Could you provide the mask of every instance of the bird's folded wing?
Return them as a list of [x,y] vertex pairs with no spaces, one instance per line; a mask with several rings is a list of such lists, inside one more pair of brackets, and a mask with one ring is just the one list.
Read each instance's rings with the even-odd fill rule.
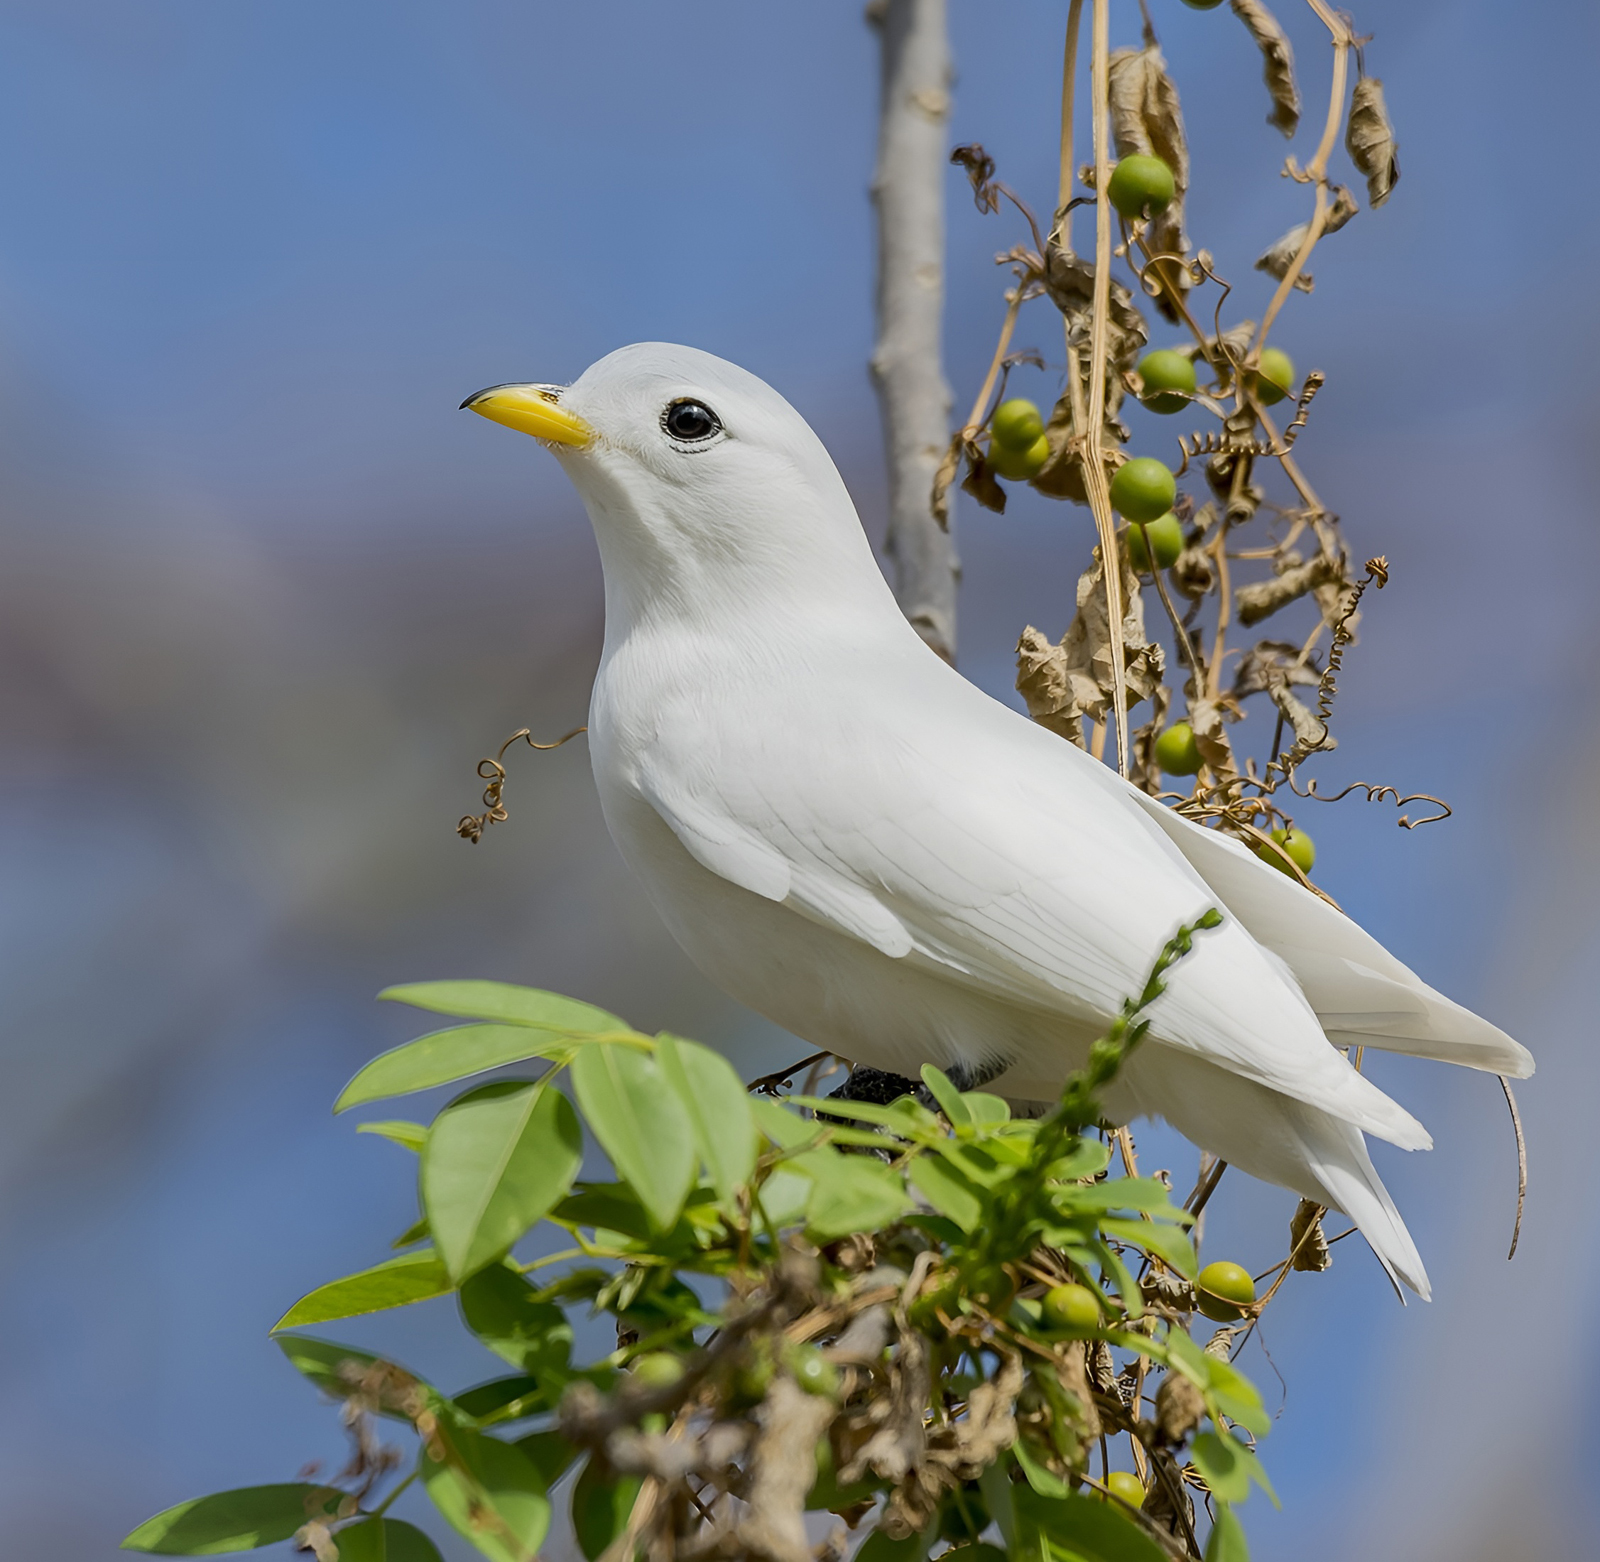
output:
[[1331,1041],[1340,1046],[1365,1045],[1522,1078],[1534,1072],[1531,1054],[1504,1032],[1431,988],[1344,913],[1300,887],[1234,839],[1194,823],[1129,786],[1126,794],[1138,802],[1257,941],[1286,962]]
[[[1103,767],[1020,720],[1020,765],[996,766],[992,746],[952,752],[903,731],[866,746],[812,730],[805,748],[764,732],[759,751],[686,751],[664,740],[640,767],[639,790],[694,858],[714,873],[886,954],[934,969],[944,978],[1033,1010],[1102,1023],[1142,986],[1152,960],[1180,923],[1193,920],[1219,897],[1141,811],[1077,766]],[[1292,977],[1236,923],[1205,939],[1156,1006],[1154,1032],[1160,1039],[1408,1147],[1428,1143],[1423,1128],[1330,1048]]]

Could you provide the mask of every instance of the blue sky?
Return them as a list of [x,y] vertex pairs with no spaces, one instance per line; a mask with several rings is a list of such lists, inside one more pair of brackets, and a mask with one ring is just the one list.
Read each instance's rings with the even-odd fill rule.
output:
[[[471,851],[448,828],[472,804],[471,763],[524,721],[558,731],[580,719],[599,632],[598,569],[579,506],[535,447],[454,411],[464,393],[506,378],[564,379],[631,339],[684,340],[739,360],[783,389],[826,438],[875,533],[883,494],[877,415],[868,384],[875,55],[857,5],[215,3],[0,5],[0,697],[9,740],[0,773],[0,977],[8,1090],[0,1105],[0,1211],[10,1263],[0,1286],[0,1502],[19,1555],[98,1560],[147,1511],[203,1489],[277,1478],[339,1450],[332,1417],[277,1358],[264,1329],[301,1290],[375,1258],[412,1213],[401,1153],[328,1118],[326,1105],[359,1061],[408,1032],[369,998],[386,981],[468,973],[556,985],[775,1064],[785,1043],[709,991],[670,946],[604,840],[581,755],[570,749],[514,772],[511,823]],[[1444,792],[1458,817],[1413,835],[1354,802],[1318,816],[1319,872],[1334,895],[1425,975],[1521,1034],[1543,1063],[1525,1092],[1535,1169],[1524,1251],[1508,1271],[1508,1129],[1493,1081],[1391,1063],[1382,1077],[1437,1133],[1433,1155],[1382,1160],[1428,1258],[1440,1300],[1401,1311],[1355,1241],[1276,1309],[1267,1340],[1288,1392],[1267,1453],[1286,1510],[1250,1507],[1261,1558],[1570,1556],[1594,1511],[1581,1408],[1593,1392],[1592,1017],[1595,724],[1595,225],[1587,103],[1600,28],[1587,6],[1388,3],[1359,12],[1399,130],[1403,179],[1391,203],[1331,239],[1277,335],[1300,364],[1329,374],[1300,454],[1360,554],[1386,552],[1394,569],[1342,680],[1340,746],[1323,773]],[[1150,0],[1196,150],[1190,228],[1234,281],[1240,314],[1262,307],[1255,255],[1301,215],[1247,39],[1230,15]],[[952,0],[958,78],[951,141],[982,140],[1023,195],[1050,204],[1062,5]],[[1003,698],[1021,624],[1062,631],[1090,537],[1085,514],[1026,494],[1003,519],[963,508],[963,669]],[[951,174],[947,367],[961,404],[980,378],[1002,307],[992,255],[1021,236],[1009,220],[979,216]],[[461,1382],[487,1370],[471,1345],[436,1339],[441,1312],[418,1309],[350,1331]],[[1271,1259],[1288,1204],[1240,1179],[1217,1204],[1208,1241]],[[1311,14],[1282,4],[1314,124],[1328,58]],[[1158,454],[1171,429],[1135,412],[1133,448]],[[1051,349],[1051,320],[1037,304],[1017,339]],[[1116,0],[1114,42],[1134,41],[1137,8]]]

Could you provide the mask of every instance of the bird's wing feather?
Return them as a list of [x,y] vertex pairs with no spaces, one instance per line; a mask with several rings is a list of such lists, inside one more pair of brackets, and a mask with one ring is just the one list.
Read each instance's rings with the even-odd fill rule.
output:
[[1128,785],[1126,794],[1138,802],[1257,941],[1285,961],[1328,1035],[1336,1045],[1365,1045],[1518,1077],[1533,1073],[1533,1060],[1528,1051],[1495,1026],[1432,989],[1344,913],[1300,887],[1234,839],[1202,827]]
[[[953,712],[917,708],[916,716],[842,703],[801,723],[725,723],[715,749],[673,734],[688,729],[664,722],[641,760],[640,789],[695,858],[712,871],[888,954],[937,968],[943,976],[1035,1009],[1103,1020],[1143,984],[1151,960],[1181,921],[1191,921],[1218,899],[1197,871],[1136,806],[1090,777],[1101,765],[961,683]],[[1173,1045],[1409,1148],[1429,1143],[1425,1130],[1330,1048],[1298,987],[1237,921],[1204,940],[1154,1010],[1154,1032]],[[873,742],[860,742],[861,723],[871,723]],[[938,741],[965,726],[962,743]],[[786,893],[774,862],[788,867]],[[948,683],[929,692],[950,700]]]

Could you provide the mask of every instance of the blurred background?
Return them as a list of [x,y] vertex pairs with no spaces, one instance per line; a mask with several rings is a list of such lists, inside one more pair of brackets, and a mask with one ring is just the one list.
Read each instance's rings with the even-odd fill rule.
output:
[[[782,389],[828,441],[876,536],[884,492],[877,412],[868,384],[876,50],[855,0],[792,6],[260,0],[63,0],[0,6],[0,986],[0,1515],[8,1557],[102,1562],[132,1525],[178,1499],[339,1460],[337,1418],[281,1360],[266,1330],[301,1292],[378,1259],[415,1212],[409,1158],[328,1111],[348,1075],[419,1025],[371,998],[387,982],[479,975],[553,987],[726,1046],[751,1073],[790,1060],[796,1047],[713,992],[670,944],[606,839],[581,746],[511,757],[510,819],[472,848],[452,832],[479,794],[472,766],[519,725],[552,736],[582,721],[601,634],[600,572],[582,509],[537,445],[454,410],[465,393],[504,379],[567,380],[614,346],[649,337],[697,344],[741,362]],[[1283,1415],[1264,1452],[1285,1508],[1246,1511],[1256,1556],[1308,1562],[1576,1557],[1598,1514],[1585,1441],[1600,1375],[1594,1334],[1597,862],[1596,410],[1592,89],[1600,14],[1577,0],[1366,0],[1367,68],[1385,79],[1405,175],[1391,203],[1330,240],[1275,337],[1329,380],[1297,453],[1360,556],[1386,552],[1394,572],[1346,666],[1329,781],[1360,776],[1448,796],[1456,817],[1412,834],[1356,800],[1309,818],[1328,890],[1423,975],[1531,1044],[1541,1071],[1522,1091],[1533,1171],[1521,1253],[1507,1266],[1516,1170],[1505,1108],[1493,1079],[1382,1058],[1373,1071],[1433,1128],[1435,1153],[1380,1160],[1431,1267],[1438,1301],[1402,1309],[1357,1241],[1338,1246],[1332,1272],[1294,1277],[1245,1363]],[[1230,13],[1149,0],[1185,108],[1196,166],[1188,227],[1258,314],[1268,285],[1250,264],[1310,203],[1285,180],[1252,45]],[[957,63],[952,141],[981,140],[1042,213],[1053,203],[1061,0],[951,0]],[[963,671],[1006,700],[1022,624],[1061,634],[1092,536],[1086,512],[1021,493],[1003,518],[961,505]],[[963,410],[981,377],[1003,307],[992,256],[1024,235],[1010,216],[981,218],[951,172],[948,368]],[[492,1361],[433,1303],[343,1329],[456,1387],[492,1374]],[[1207,1247],[1262,1269],[1283,1252],[1290,1196],[1231,1177],[1212,1206]],[[1283,0],[1308,108],[1294,151],[1308,161],[1323,114],[1330,50],[1309,11]],[[1193,1153],[1153,1132],[1140,1144],[1186,1188]],[[1059,326],[1038,303],[1017,337],[1059,359]],[[1158,453],[1174,431],[1135,409],[1134,448]],[[1137,8],[1116,0],[1113,44],[1137,43]],[[1014,388],[1048,401],[1056,379],[1024,370]]]

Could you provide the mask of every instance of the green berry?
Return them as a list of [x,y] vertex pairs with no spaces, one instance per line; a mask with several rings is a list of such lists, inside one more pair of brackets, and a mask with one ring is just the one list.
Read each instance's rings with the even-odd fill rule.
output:
[[1045,1294],[1043,1304],[1045,1321],[1054,1329],[1076,1334],[1087,1334],[1099,1327],[1103,1321],[1099,1299],[1092,1290],[1080,1284],[1066,1283],[1055,1286]]
[[667,1352],[651,1352],[637,1357],[631,1364],[631,1372],[636,1383],[641,1387],[652,1391],[666,1388],[675,1383],[683,1376],[683,1365],[677,1357]]
[[1200,1272],[1196,1282],[1197,1303],[1201,1312],[1213,1321],[1232,1322],[1242,1318],[1244,1309],[1255,1303],[1254,1280],[1242,1266],[1228,1261],[1218,1261],[1207,1265]]
[[799,1386],[808,1393],[825,1397],[836,1397],[840,1386],[840,1376],[837,1367],[814,1346],[802,1345],[795,1348],[789,1359],[790,1370]]
[[1162,771],[1170,775],[1185,776],[1197,774],[1204,763],[1190,724],[1180,721],[1163,731],[1156,740],[1155,757]]
[[1217,8],[1223,0],[1183,0],[1183,3],[1192,9],[1206,11]]
[[1296,377],[1294,365],[1288,354],[1276,347],[1268,347],[1260,355],[1257,370],[1250,375],[1250,385],[1257,400],[1265,407],[1281,401],[1292,393]]
[[992,440],[1013,450],[1027,451],[1044,432],[1044,422],[1036,404],[1025,398],[1011,398],[1000,404],[995,410],[989,423]]
[[1118,468],[1111,481],[1110,496],[1113,505],[1127,520],[1147,523],[1156,520],[1171,509],[1176,497],[1175,479],[1171,471],[1161,461],[1148,457],[1135,457],[1125,462]]
[[1169,568],[1177,559],[1185,548],[1182,525],[1171,511],[1144,526],[1130,524],[1126,533],[1129,555],[1134,568],[1140,572],[1149,572],[1151,567],[1149,553],[1146,547],[1146,535],[1155,555],[1157,568]]
[[1189,404],[1186,396],[1175,392],[1195,393],[1197,384],[1194,362],[1182,353],[1169,349],[1157,349],[1145,354],[1137,363],[1137,371],[1143,383],[1142,405],[1159,414],[1175,414],[1183,411]]
[[771,1352],[764,1342],[758,1341],[745,1361],[737,1368],[732,1381],[732,1400],[738,1408],[751,1408],[765,1399],[772,1380],[774,1369]]
[[1146,1494],[1146,1489],[1135,1473],[1124,1471],[1112,1471],[1105,1476],[1104,1483],[1111,1497],[1118,1499],[1133,1508],[1138,1509],[1142,1507]]
[[1047,464],[1051,453],[1048,438],[1041,433],[1030,445],[1020,450],[992,440],[989,452],[989,464],[999,476],[1014,481],[1026,480],[1036,475]]
[[1159,215],[1172,201],[1177,191],[1171,168],[1161,158],[1140,154],[1133,154],[1120,160],[1112,171],[1107,192],[1111,203],[1125,218]]
[[1271,838],[1282,851],[1258,842],[1255,847],[1258,856],[1281,871],[1293,876],[1285,862],[1285,857],[1305,874],[1309,874],[1315,862],[1315,846],[1310,836],[1297,828],[1276,828],[1271,833]]

